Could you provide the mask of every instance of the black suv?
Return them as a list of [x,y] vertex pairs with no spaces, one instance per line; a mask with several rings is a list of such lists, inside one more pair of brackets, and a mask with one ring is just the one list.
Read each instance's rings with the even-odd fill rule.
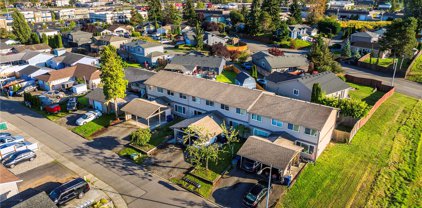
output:
[[90,188],[89,184],[83,179],[81,178],[77,178],[73,180],[68,182],[67,182],[56,188],[54,190],[50,192],[49,196],[52,201],[58,205],[62,205],[71,200],[75,198],[82,198],[86,192],[87,192],[91,189]]
[[2,162],[5,167],[12,168],[16,166],[18,164],[25,161],[31,161],[35,159],[36,158],[36,154],[35,152],[31,150],[26,149],[24,150],[18,151],[9,155],[6,156],[2,161]]

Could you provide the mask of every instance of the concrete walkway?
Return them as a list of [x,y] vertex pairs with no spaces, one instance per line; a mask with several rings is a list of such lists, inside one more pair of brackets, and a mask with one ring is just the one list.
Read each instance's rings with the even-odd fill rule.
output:
[[100,145],[96,145],[92,141],[88,141],[38,114],[28,109],[18,102],[9,100],[0,96],[0,117],[4,120],[22,129],[28,134],[47,146],[59,154],[58,158],[63,157],[84,170],[92,174],[100,180],[108,184],[122,196],[128,207],[147,207],[151,208],[160,207],[218,207],[218,206],[205,200],[198,196],[176,186],[174,186],[169,182],[145,170],[140,166],[135,164],[129,160],[123,159],[109,149],[110,147],[105,148]]

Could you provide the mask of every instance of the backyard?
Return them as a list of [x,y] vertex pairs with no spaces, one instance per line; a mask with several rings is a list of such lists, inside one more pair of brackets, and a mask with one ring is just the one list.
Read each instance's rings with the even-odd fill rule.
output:
[[91,136],[95,133],[109,126],[111,121],[115,118],[114,114],[104,114],[104,115],[96,119],[81,126],[78,126],[72,129],[73,132],[87,139],[91,139]]
[[216,77],[216,81],[224,83],[233,84],[235,83],[235,79],[237,74],[233,71],[229,70],[223,70],[223,72],[219,75]]
[[422,83],[422,55],[420,55],[416,60],[414,64],[410,70],[406,78],[409,80],[417,82]]
[[422,162],[420,157],[422,144],[422,102],[401,94],[396,93],[380,107],[364,127],[360,129],[350,144],[331,143],[315,164],[309,165],[303,171],[294,185],[280,200],[278,207],[365,207],[420,207],[422,169],[421,168]]
[[288,48],[301,49],[311,46],[312,43],[304,40],[298,39],[294,39],[296,46],[294,47],[292,46],[292,42],[289,40],[282,41],[280,42],[279,43],[282,49],[283,48]]
[[[393,58],[382,58],[384,59],[379,59],[379,61],[378,65],[383,67],[387,67],[391,65],[392,63],[393,65]],[[364,60],[363,61],[363,62],[372,64],[376,64],[378,60],[378,58],[368,58]]]
[[374,88],[367,86],[360,85],[349,82],[347,82],[350,86],[354,88],[354,90],[350,90],[349,92],[349,96],[352,98],[359,100],[361,100],[365,102],[369,105],[373,105],[386,93],[379,91],[375,91],[374,93]]

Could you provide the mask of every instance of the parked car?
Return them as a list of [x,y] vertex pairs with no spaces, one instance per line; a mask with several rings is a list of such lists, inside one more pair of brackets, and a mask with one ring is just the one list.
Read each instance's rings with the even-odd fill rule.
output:
[[97,110],[93,110],[95,111],[90,111],[86,113],[76,120],[76,124],[79,126],[83,125],[95,119],[100,117],[101,115],[102,117],[102,113],[99,111]]
[[52,105],[48,105],[45,107],[44,108],[47,113],[51,113],[52,114],[57,113],[61,111],[61,108],[59,104],[50,104]]
[[64,97],[65,95],[64,93],[56,90],[52,91],[44,92],[43,95],[48,97],[53,98],[59,99]]
[[248,70],[252,69],[253,64],[250,62],[244,62],[243,64],[242,62],[242,67]]
[[81,178],[77,178],[73,180],[68,182],[67,182],[56,188],[52,191],[49,194],[50,199],[55,203],[58,205],[62,205],[71,200],[75,198],[79,198],[77,199],[83,198],[84,194],[90,190],[90,186],[89,185],[86,181]]
[[76,97],[73,97],[69,98],[69,99],[67,103],[67,111],[76,111],[77,109],[77,99]]
[[243,205],[246,207],[250,207],[255,208],[262,200],[266,195],[268,191],[267,185],[265,181],[260,181],[252,187],[244,197],[243,201]]
[[25,93],[36,91],[37,91],[37,87],[33,85],[32,85],[22,88],[16,92],[16,95],[21,96]]
[[260,166],[261,164],[260,162],[254,161],[246,158],[242,158],[241,168],[246,171],[249,172],[256,172]]
[[0,144],[3,144],[15,142],[22,142],[24,141],[24,137],[20,136],[2,136],[4,137],[0,137]]
[[11,136],[11,134],[7,132],[1,132],[0,135],[0,137],[4,137]]
[[49,98],[43,95],[39,95],[41,96],[38,96],[39,100],[40,100],[41,106],[45,107],[46,106],[53,104],[53,101]]
[[37,156],[35,152],[31,150],[27,149],[23,150],[12,153],[5,158],[2,162],[3,165],[8,168],[12,168],[14,167],[21,162],[30,161],[34,160]]

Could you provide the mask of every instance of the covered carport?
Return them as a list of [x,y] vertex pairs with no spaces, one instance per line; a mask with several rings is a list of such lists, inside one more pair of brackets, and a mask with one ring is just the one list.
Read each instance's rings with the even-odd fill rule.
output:
[[280,177],[289,176],[295,177],[296,170],[300,165],[300,154],[303,148],[296,145],[291,141],[282,137],[278,137],[272,141],[268,139],[257,136],[250,136],[243,145],[237,153],[241,158],[240,162],[242,166],[243,158],[245,158],[262,163],[259,170],[267,166],[271,166],[274,168],[279,170]]
[[127,120],[132,119],[138,122],[142,123],[146,125],[151,129],[153,129],[160,126],[161,124],[166,123],[166,116],[171,114],[171,110],[168,106],[162,105],[156,102],[143,99],[134,99],[127,104],[120,110],[125,112],[125,119]]

